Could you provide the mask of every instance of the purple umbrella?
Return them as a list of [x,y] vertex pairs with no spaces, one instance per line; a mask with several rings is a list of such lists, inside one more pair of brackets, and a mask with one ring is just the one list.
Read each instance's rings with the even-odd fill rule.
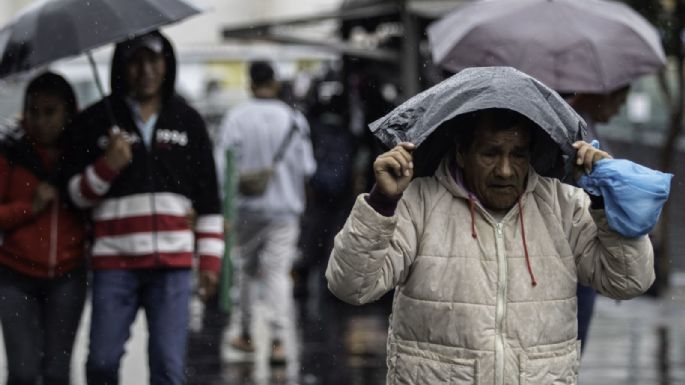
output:
[[428,31],[434,62],[446,69],[456,72],[468,67],[491,66],[511,66],[529,74],[559,92],[607,93],[626,85],[639,76],[657,71],[665,65],[666,59],[658,33],[652,25],[628,6],[614,1],[596,0],[490,0],[472,3],[464,6],[429,26]]

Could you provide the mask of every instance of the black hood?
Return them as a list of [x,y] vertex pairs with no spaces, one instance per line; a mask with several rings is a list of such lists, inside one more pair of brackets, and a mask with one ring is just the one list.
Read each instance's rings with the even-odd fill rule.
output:
[[[128,50],[134,41],[145,35],[141,35],[133,39],[122,42],[116,45],[112,60],[111,75],[110,80],[111,84],[112,96],[123,99],[128,93],[124,72],[125,66],[124,51]],[[176,74],[176,57],[172,46],[169,40],[157,30],[147,33],[146,35],[158,36],[163,43],[162,54],[166,63],[166,75],[162,87],[162,98],[165,102],[174,94]]]

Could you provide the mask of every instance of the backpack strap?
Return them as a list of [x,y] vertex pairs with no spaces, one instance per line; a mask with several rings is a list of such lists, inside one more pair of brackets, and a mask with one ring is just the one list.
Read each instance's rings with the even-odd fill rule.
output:
[[285,151],[292,140],[293,136],[294,136],[298,129],[297,122],[293,113],[291,116],[291,124],[290,129],[280,145],[274,156],[272,163],[274,165],[280,161],[283,157],[285,155]]

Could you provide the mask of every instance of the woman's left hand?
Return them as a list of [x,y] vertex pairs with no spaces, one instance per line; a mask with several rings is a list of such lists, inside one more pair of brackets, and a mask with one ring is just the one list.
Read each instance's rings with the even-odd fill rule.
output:
[[612,159],[612,156],[606,152],[601,150],[594,147],[589,143],[582,141],[578,141],[573,144],[573,147],[577,150],[576,157],[576,166],[582,168],[585,173],[591,173],[594,163],[602,159]]

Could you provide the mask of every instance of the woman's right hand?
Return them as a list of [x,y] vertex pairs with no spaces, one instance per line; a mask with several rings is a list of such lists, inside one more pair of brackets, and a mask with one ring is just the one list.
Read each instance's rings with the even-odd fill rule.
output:
[[382,154],[377,157],[373,165],[376,183],[376,188],[384,195],[392,198],[399,197],[408,186],[413,176],[413,164],[411,152],[415,149],[415,145],[408,142],[402,142],[389,151]]
[[130,163],[132,159],[132,155],[131,146],[125,136],[125,133],[117,127],[114,127],[109,134],[109,142],[104,155],[107,165],[114,171],[120,171]]
[[49,183],[45,182],[41,182],[37,187],[34,193],[32,204],[32,210],[34,215],[35,215],[43,211],[51,202],[55,200],[58,195],[57,189]]

